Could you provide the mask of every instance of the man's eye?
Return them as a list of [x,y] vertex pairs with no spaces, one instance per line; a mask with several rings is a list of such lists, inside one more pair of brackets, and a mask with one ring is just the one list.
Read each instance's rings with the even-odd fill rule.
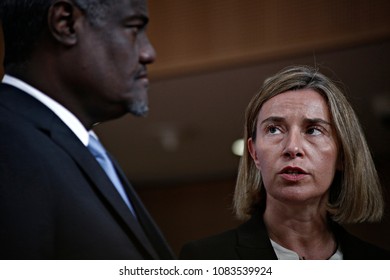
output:
[[141,24],[127,24],[126,27],[127,28],[131,30],[132,32],[137,33],[141,32],[145,27],[145,25]]
[[127,28],[131,29],[136,32],[138,33],[141,29],[143,27],[136,25],[128,25]]

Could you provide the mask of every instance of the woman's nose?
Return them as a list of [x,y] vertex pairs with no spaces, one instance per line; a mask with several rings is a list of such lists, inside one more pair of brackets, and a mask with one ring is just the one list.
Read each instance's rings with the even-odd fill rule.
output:
[[298,131],[290,131],[287,136],[286,139],[284,146],[283,152],[283,156],[290,158],[302,157],[304,156],[303,145],[303,141],[301,133]]

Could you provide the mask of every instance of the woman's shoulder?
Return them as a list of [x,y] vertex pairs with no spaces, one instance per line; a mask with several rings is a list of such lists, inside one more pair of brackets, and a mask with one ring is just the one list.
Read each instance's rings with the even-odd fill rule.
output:
[[179,256],[180,259],[216,259],[220,260],[249,259],[276,259],[276,256],[273,250],[264,224],[261,215],[253,215],[249,220],[240,225],[236,228],[205,238],[187,243],[183,247]]
[[390,251],[379,247],[371,243],[364,240],[349,232],[342,227],[338,225],[336,228],[335,232],[340,244],[341,249],[343,254],[343,258],[347,260],[390,260]]

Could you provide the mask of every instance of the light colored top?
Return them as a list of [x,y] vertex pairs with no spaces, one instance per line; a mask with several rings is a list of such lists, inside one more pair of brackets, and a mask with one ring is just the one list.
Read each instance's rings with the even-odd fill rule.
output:
[[[272,245],[275,252],[277,256],[278,260],[301,260],[300,256],[294,251],[288,249],[275,242],[271,239],[270,240]],[[330,260],[343,260],[343,255],[339,247],[338,247],[337,251],[328,259]]]
[[62,105],[53,99],[42,92],[21,80],[12,76],[8,75],[4,75],[2,83],[11,85],[19,89],[33,97],[42,103],[55,113],[72,131],[85,146],[87,146],[89,141],[89,135],[86,129],[75,115]]

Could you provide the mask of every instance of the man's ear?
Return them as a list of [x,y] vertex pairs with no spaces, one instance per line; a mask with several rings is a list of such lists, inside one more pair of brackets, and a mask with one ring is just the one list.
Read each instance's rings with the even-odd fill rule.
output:
[[259,169],[260,171],[260,165],[259,160],[255,147],[255,143],[252,138],[249,138],[247,142],[248,148],[248,150],[258,170]]
[[71,1],[67,0],[58,0],[53,3],[49,9],[48,14],[48,22],[49,30],[54,39],[63,44],[67,46],[71,46],[77,43],[77,25],[79,21],[82,17],[82,13],[78,7]]

